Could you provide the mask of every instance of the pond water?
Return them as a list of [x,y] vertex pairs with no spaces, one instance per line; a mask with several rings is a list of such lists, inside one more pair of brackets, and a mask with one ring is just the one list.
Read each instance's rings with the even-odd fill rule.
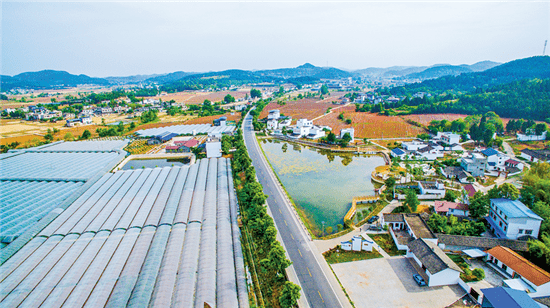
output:
[[178,159],[133,159],[127,162],[121,169],[124,170],[128,170],[146,168],[164,167],[183,166],[188,164],[190,160],[189,158],[182,158]]
[[320,230],[323,222],[325,227],[332,226],[335,231],[337,224],[343,224],[343,218],[351,206],[352,197],[359,196],[374,195],[374,185],[371,181],[371,174],[377,166],[384,165],[384,159],[379,156],[372,156],[335,153],[277,140],[268,139],[260,142],[268,159],[288,193],[294,201],[305,213],[314,226]]

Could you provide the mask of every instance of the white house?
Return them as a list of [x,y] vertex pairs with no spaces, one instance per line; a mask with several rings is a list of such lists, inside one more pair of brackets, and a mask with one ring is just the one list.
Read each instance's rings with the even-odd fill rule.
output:
[[436,200],[434,203],[434,209],[436,213],[447,216],[451,215],[458,216],[469,216],[468,204],[460,203],[446,201]]
[[412,140],[414,141],[406,142],[402,142],[402,146],[405,150],[410,151],[416,151],[422,148],[424,148],[428,146],[426,143],[420,141]]
[[497,246],[487,251],[486,261],[491,263],[503,272],[503,273],[511,279],[503,280],[503,286],[518,290],[525,291],[529,296],[533,298],[546,296],[550,296],[550,274],[524,258],[509,248],[501,246]]
[[550,162],[550,150],[545,149],[541,150],[522,149],[520,156],[531,162],[536,162],[541,161],[546,162]]
[[354,140],[354,128],[345,128],[340,130],[340,140],[346,133],[350,133],[349,134],[351,138],[351,142],[355,141]]
[[298,126],[297,126],[293,128],[293,132],[291,136],[290,137],[294,138],[298,138],[309,135],[310,127]]
[[465,171],[470,173],[474,176],[482,176],[485,174],[485,170],[487,161],[487,157],[480,153],[474,152],[465,157],[461,159],[461,166]]
[[490,205],[489,214],[486,219],[490,225],[490,229],[496,236],[501,238],[516,239],[523,236],[530,236],[537,238],[539,234],[540,226],[543,219],[537,215],[518,200],[502,199],[490,199]]
[[547,132],[548,131],[544,131],[541,135],[531,134],[525,134],[517,133],[517,140],[520,141],[539,141],[546,140]]
[[278,120],[280,117],[280,111],[275,109],[274,110],[270,110],[268,116],[268,120],[273,120],[271,119]]
[[463,271],[433,242],[421,238],[412,241],[408,244],[408,248],[406,256],[413,259],[417,263],[419,267],[423,269],[428,279],[426,284],[431,287],[457,284],[460,278],[459,277]]
[[309,132],[306,137],[310,139],[317,139],[325,136],[325,131],[319,127],[315,126],[314,126],[309,129]]
[[354,251],[372,251],[373,245],[374,243],[368,236],[364,235],[363,237],[359,236],[353,236],[351,240],[349,241],[341,242],[341,248],[344,250],[349,251],[353,250]]
[[444,196],[445,194],[445,184],[437,181],[418,181],[418,186],[422,195],[429,195],[427,194],[436,195],[440,195]]
[[416,155],[426,160],[436,160],[436,159],[444,156],[444,154],[440,152],[440,150],[435,148],[430,145],[430,146],[425,147],[420,149],[416,151]]
[[390,154],[393,158],[394,157],[404,158],[407,154],[406,152],[399,148],[394,148],[395,149],[392,149]]
[[296,127],[311,127],[313,126],[313,122],[311,120],[303,119],[299,119],[296,124]]
[[435,138],[434,139],[440,140],[449,145],[454,144],[458,144],[460,141],[460,135],[450,132],[438,132]]
[[498,172],[506,170],[505,165],[505,163],[510,157],[496,150],[491,148],[487,148],[481,152],[487,159],[486,167],[486,171],[490,171],[488,172],[494,171]]
[[272,119],[267,121],[267,129],[272,130],[274,130],[278,128],[278,120],[274,119]]

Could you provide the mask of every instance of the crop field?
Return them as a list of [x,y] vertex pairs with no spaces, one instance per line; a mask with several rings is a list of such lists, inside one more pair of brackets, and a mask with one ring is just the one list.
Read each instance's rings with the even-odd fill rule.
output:
[[232,95],[235,99],[244,98],[250,92],[246,91],[222,91],[218,92],[196,92],[195,95],[184,101],[187,104],[200,104],[204,102],[204,100],[209,100],[212,102],[217,102],[222,101],[227,94]]
[[435,120],[440,121],[446,119],[444,120],[452,121],[458,119],[463,119],[467,117],[467,115],[463,114],[413,114],[409,115],[401,116],[405,119],[411,120],[427,126],[431,121]]
[[195,118],[190,120],[184,123],[185,124],[213,124],[213,120],[217,119],[223,116],[227,117],[228,122],[229,121],[233,121],[238,122],[241,118],[241,114],[240,112],[236,112],[232,115],[228,113],[221,115],[205,116],[207,117]]
[[317,103],[315,99],[306,99],[308,100],[292,101],[288,102],[284,105],[280,105],[276,103],[270,103],[265,107],[260,116],[260,118],[264,118],[268,116],[268,110],[279,109],[281,114],[283,114],[286,116],[291,116],[294,120],[302,118],[313,119],[324,114],[328,108],[334,108],[339,106],[327,102]]
[[[109,87],[87,86],[82,87],[65,89],[45,90],[36,90],[31,93],[24,94],[20,95],[8,95],[9,98],[19,100],[24,97],[26,101],[24,102],[9,100],[0,100],[0,106],[2,109],[9,108],[18,108],[23,106],[34,105],[41,103],[50,103],[52,98],[54,98],[58,101],[61,101],[65,99],[65,96],[70,95],[77,97],[79,93],[82,94],[96,93],[100,93],[113,90],[113,88]],[[38,95],[42,93],[46,93],[52,96],[43,97],[35,97]],[[31,95],[36,96],[31,98]]]
[[[313,122],[317,125],[325,125],[330,126],[335,134],[339,134],[340,129],[352,127],[355,129],[355,138],[382,138],[415,137],[419,134],[425,132],[421,128],[414,126],[395,116],[384,116],[372,113],[355,112],[355,106],[347,106]],[[339,112],[344,112],[344,119],[350,118],[352,122],[351,126],[343,121],[338,119]]]
[[155,147],[157,146],[155,145],[149,145],[147,144],[147,140],[137,140],[129,144],[123,149],[133,155],[138,154],[145,154]]

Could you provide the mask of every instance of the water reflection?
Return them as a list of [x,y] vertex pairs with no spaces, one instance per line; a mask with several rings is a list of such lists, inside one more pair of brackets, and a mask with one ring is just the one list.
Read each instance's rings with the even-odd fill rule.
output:
[[268,141],[262,140],[261,144],[267,157],[289,194],[297,205],[302,208],[311,222],[320,229],[322,221],[325,221],[325,226],[332,226],[335,231],[336,226],[343,223],[343,217],[350,207],[353,196],[374,195],[374,186],[371,180],[371,174],[376,167],[384,164],[383,158],[379,156],[371,156],[332,152],[328,150],[314,148],[278,140]]

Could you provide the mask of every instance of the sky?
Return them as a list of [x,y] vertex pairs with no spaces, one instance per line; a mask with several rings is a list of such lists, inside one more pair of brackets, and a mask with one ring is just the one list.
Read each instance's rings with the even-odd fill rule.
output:
[[550,32],[550,1],[480,2],[467,1],[331,2],[284,2],[279,1],[265,2],[134,2],[53,2],[1,1],[0,8],[2,12],[1,27],[1,74],[11,76],[24,72],[47,69],[60,70],[97,77],[159,74],[177,71],[195,72],[218,71],[228,69],[268,69],[294,67],[307,63],[352,70],[370,67],[413,66],[440,64],[470,64],[486,60],[504,62],[542,54],[544,43]]

